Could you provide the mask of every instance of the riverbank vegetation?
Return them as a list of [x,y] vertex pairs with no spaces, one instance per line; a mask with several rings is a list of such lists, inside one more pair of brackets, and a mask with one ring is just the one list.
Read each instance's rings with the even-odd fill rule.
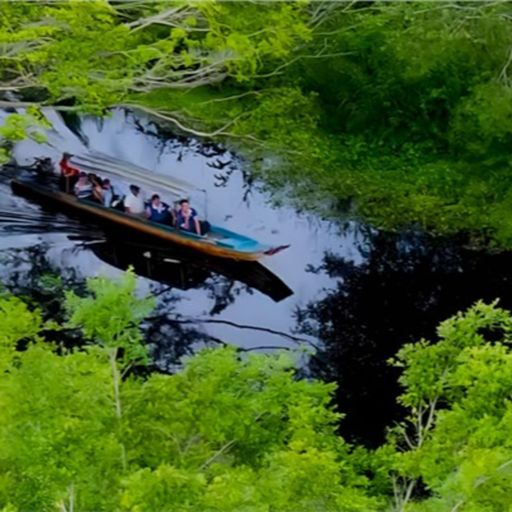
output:
[[249,159],[251,168],[276,190],[284,190],[301,203],[324,214],[343,212],[388,229],[416,227],[438,233],[470,232],[474,241],[501,247],[512,246],[512,224],[509,219],[512,191],[509,150],[512,134],[510,110],[511,18],[509,2],[247,2],[105,2],[13,2],[4,4],[0,21],[2,106],[49,105],[102,115],[112,106],[123,105],[144,111],[175,130],[228,144]]
[[[391,363],[402,369],[400,403],[408,413],[401,424],[390,427],[387,442],[374,450],[347,444],[337,430],[340,414],[330,406],[333,385],[296,377],[292,354],[251,355],[228,348],[204,351],[186,361],[182,370],[172,375],[147,372],[147,355],[138,326],[154,305],[153,300],[134,296],[135,278],[129,273],[120,284],[101,279],[89,280],[88,293],[79,297],[70,292],[65,300],[69,318],[61,324],[43,316],[35,306],[9,294],[0,296],[3,329],[0,335],[0,397],[3,412],[0,419],[0,508],[5,511],[101,510],[152,511],[158,510],[217,511],[404,511],[508,511],[511,488],[512,449],[510,445],[511,338],[512,314],[495,306],[481,303],[441,324],[438,329],[439,340],[434,345],[425,340],[404,346]],[[67,349],[51,340],[60,329],[81,330],[83,342],[80,348]]]

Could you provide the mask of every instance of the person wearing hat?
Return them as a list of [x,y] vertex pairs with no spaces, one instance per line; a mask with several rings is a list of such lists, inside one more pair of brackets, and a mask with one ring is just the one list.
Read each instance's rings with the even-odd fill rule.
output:
[[140,216],[145,216],[145,206],[144,201],[140,192],[140,188],[136,185],[130,185],[130,191],[127,195],[124,200],[124,207],[126,212],[133,215]]
[[73,155],[69,153],[64,152],[60,161],[59,164],[61,172],[61,176],[63,181],[64,187],[63,187],[66,193],[71,193],[71,191],[74,187],[77,182],[80,171],[78,168],[74,167],[69,163],[70,159]]

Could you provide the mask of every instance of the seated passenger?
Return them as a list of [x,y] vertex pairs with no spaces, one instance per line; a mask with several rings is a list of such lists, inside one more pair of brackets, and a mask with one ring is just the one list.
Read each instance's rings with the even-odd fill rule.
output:
[[112,204],[115,198],[115,193],[114,188],[111,184],[110,180],[107,178],[105,178],[102,183],[102,197],[103,205],[107,207],[113,206],[112,205]]
[[145,212],[145,208],[144,201],[140,192],[140,187],[134,185],[130,185],[130,191],[124,200],[124,204],[125,212],[133,215],[140,216],[144,216]]
[[92,199],[93,195],[93,187],[89,179],[89,178],[85,172],[80,172],[77,183],[75,184],[74,191],[75,194],[78,199]]
[[100,177],[95,174],[91,173],[89,175],[89,179],[92,185],[93,189],[93,197],[98,203],[103,204],[103,196],[102,181]]
[[63,188],[67,193],[71,193],[72,190],[78,179],[80,171],[78,168],[74,167],[69,163],[70,159],[73,155],[69,153],[64,152],[60,161],[59,164],[61,172],[61,177],[63,181]]
[[195,209],[190,207],[188,200],[182,199],[179,203],[180,207],[177,212],[176,217],[176,223],[178,228],[194,233],[201,235],[201,229],[199,221],[197,217],[197,213]]
[[172,224],[171,219],[171,213],[169,207],[169,205],[161,201],[158,194],[154,194],[151,198],[151,200],[146,210],[146,216],[148,220],[159,223],[168,224]]

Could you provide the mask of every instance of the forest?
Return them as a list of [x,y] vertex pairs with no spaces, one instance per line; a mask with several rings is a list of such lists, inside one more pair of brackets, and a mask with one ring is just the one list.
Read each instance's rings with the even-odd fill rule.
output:
[[[135,296],[135,276],[129,272],[121,283],[98,277],[89,281],[85,294],[66,293],[64,305],[68,318],[60,323],[46,317],[32,302],[4,293],[0,299],[2,330],[0,334],[0,398],[2,405],[0,420],[0,504],[5,512],[33,510],[219,511],[444,511],[506,511],[510,504],[512,458],[510,389],[512,382],[511,340],[512,314],[494,304],[481,303],[439,324],[436,340],[404,345],[390,363],[400,368],[402,392],[398,399],[405,412],[401,423],[390,425],[386,442],[374,449],[345,441],[337,426],[341,415],[331,407],[334,385],[298,377],[293,353],[275,355],[251,354],[231,348],[207,349],[184,362],[184,369],[171,375],[148,371],[148,357],[139,325],[154,307],[154,299]],[[63,330],[80,331],[82,343],[70,349],[54,341]]]
[[[62,113],[108,117],[115,106],[150,116],[165,130],[222,145],[240,156],[251,173],[276,199],[326,219],[360,220],[383,232],[411,231],[460,240],[467,246],[502,253],[512,248],[512,159],[512,4],[507,1],[317,1],[115,0],[12,2],[0,0],[0,107],[10,113],[0,127],[0,160],[8,163],[15,143],[28,138],[43,143],[49,124],[42,111],[48,106]],[[343,432],[344,411],[336,409],[332,398],[345,390],[304,374],[298,362],[303,352],[252,353],[231,347],[207,348],[185,359],[176,373],[154,371],[141,327],[155,307],[155,299],[137,294],[135,277],[129,271],[121,282],[100,278],[88,280],[85,293],[68,292],[63,299],[65,318],[53,318],[32,298],[0,289],[0,509],[4,512],[46,511],[349,512],[509,512],[512,489],[512,313],[495,302],[479,302],[439,323],[433,339],[395,340],[403,345],[387,363],[399,374],[400,393],[396,401],[401,420],[387,425],[385,439],[370,447]],[[62,332],[72,332],[78,341],[71,347],[60,341]]]

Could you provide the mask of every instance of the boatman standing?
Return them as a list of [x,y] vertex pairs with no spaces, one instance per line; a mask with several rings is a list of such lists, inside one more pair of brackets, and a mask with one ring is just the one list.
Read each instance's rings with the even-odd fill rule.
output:
[[70,159],[73,155],[69,153],[64,152],[60,161],[59,164],[65,192],[69,194],[73,190],[78,178],[80,171],[78,168],[74,167],[69,163]]

